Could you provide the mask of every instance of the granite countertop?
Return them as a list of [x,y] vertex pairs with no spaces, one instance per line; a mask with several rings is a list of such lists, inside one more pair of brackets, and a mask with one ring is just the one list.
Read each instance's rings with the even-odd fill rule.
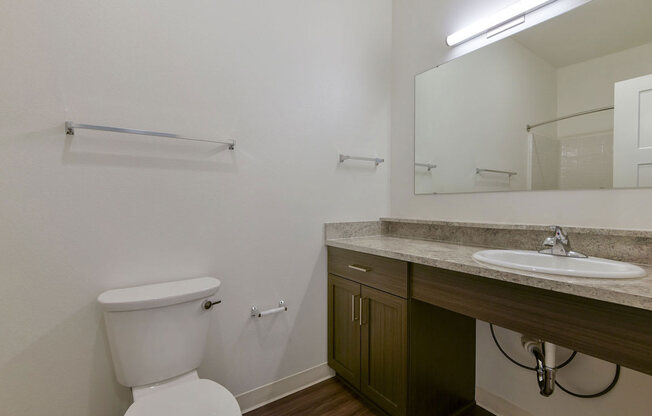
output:
[[326,239],[326,245],[410,262],[484,277],[604,301],[648,310],[652,310],[652,266],[642,266],[648,273],[647,277],[634,279],[599,279],[574,277],[528,272],[481,264],[472,258],[473,254],[486,248],[383,235],[374,236]]

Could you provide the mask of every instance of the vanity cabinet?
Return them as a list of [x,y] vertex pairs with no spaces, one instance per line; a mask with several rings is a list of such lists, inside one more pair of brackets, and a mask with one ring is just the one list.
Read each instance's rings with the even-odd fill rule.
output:
[[330,248],[329,252],[328,301],[328,363],[339,375],[380,408],[389,414],[398,416],[406,414],[407,397],[408,349],[408,312],[407,289],[407,263],[385,258]]
[[414,299],[410,289],[414,266],[407,262],[334,247],[328,247],[328,365],[345,381],[379,409],[392,416],[492,415],[475,406],[475,322],[473,318]]
[[[652,374],[652,310],[649,303],[650,278],[634,281],[597,283],[562,277],[539,278],[527,272],[508,272],[486,267],[472,260],[477,250],[470,246],[445,244],[434,241],[407,239],[403,242],[391,235],[387,236],[328,239],[329,303],[329,363],[341,379],[348,381],[365,398],[390,415],[429,416],[493,416],[475,403],[476,320],[487,322],[648,374]],[[649,238],[643,238],[639,248],[626,233],[629,242],[622,242],[636,259],[649,263]],[[454,242],[461,234],[452,233]]]

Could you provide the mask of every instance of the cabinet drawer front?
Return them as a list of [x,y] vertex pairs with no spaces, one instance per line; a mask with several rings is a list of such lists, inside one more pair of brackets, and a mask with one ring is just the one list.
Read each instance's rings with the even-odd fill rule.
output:
[[407,299],[408,291],[407,287],[408,279],[408,266],[407,262],[333,247],[328,247],[328,272],[369,286]]

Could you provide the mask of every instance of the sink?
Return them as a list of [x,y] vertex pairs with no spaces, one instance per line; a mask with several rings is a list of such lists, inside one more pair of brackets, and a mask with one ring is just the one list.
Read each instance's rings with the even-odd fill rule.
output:
[[638,266],[628,263],[593,257],[583,258],[575,258],[543,254],[536,251],[514,250],[485,250],[474,253],[473,258],[482,263],[514,269],[535,272],[559,275],[593,278],[618,279],[638,278],[646,276],[646,271]]

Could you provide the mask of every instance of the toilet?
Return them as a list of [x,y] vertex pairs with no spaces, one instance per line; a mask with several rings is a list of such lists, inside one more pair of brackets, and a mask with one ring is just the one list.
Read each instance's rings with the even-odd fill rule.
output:
[[183,415],[206,416],[242,416],[241,411],[235,397],[224,387],[213,381],[199,378],[196,370],[204,355],[211,315],[217,312],[210,299],[219,289],[220,281],[212,277],[197,278],[107,291],[98,296],[98,301],[103,309],[110,349],[117,379],[119,383],[132,389],[134,402],[128,409],[124,416],[179,416]]

